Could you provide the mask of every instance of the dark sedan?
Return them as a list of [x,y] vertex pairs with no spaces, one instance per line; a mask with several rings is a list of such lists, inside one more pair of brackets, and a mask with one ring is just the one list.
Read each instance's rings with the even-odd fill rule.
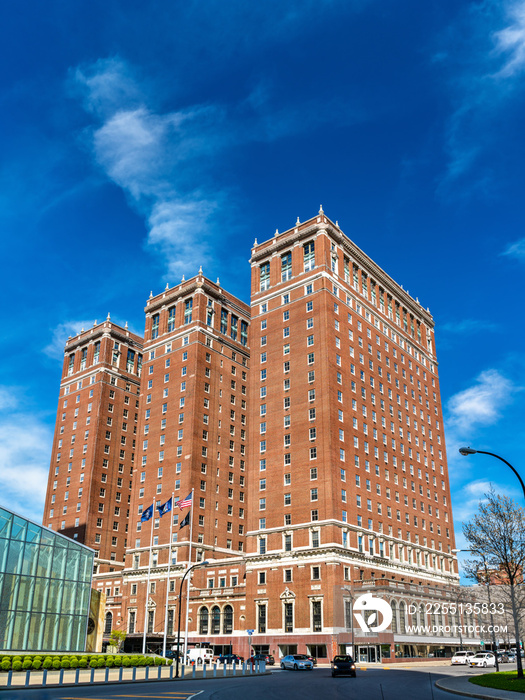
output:
[[239,656],[235,654],[225,654],[227,655],[222,655],[218,657],[217,662],[219,664],[242,664],[244,661],[244,657]]
[[266,665],[273,665],[275,664],[275,660],[273,656],[272,655],[260,654],[256,654],[251,657],[250,656],[249,662],[253,663],[259,661],[265,661]]
[[355,663],[352,657],[348,655],[341,655],[339,656],[335,656],[331,664],[331,673],[332,677],[340,675],[349,675],[356,678],[356,668]]

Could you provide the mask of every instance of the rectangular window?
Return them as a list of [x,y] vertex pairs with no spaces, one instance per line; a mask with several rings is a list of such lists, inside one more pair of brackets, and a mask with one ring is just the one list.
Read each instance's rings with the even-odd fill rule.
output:
[[185,301],[184,310],[184,324],[187,325],[192,322],[192,315],[193,299],[191,298]]
[[264,291],[270,288],[270,263],[265,261],[260,267],[260,291]]
[[303,246],[304,271],[310,271],[314,269],[315,265],[315,245],[314,241],[310,241]]
[[292,277],[292,255],[290,251],[281,256],[281,281],[289,281]]

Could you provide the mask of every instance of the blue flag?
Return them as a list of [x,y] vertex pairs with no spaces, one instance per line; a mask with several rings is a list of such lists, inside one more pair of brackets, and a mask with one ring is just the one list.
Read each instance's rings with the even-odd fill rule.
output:
[[150,506],[145,510],[143,512],[141,516],[141,522],[143,522],[147,521],[153,517],[153,504]]
[[172,510],[172,497],[170,497],[170,499],[164,503],[164,504],[157,507],[160,517],[169,512]]

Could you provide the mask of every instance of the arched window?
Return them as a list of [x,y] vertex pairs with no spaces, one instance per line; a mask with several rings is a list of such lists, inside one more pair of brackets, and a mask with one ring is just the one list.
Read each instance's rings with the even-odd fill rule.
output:
[[211,611],[211,634],[220,634],[220,609],[218,606],[214,606]]
[[105,622],[104,633],[107,634],[111,634],[112,628],[112,626],[113,616],[111,612],[107,612],[105,618]]
[[395,634],[398,632],[397,617],[397,604],[395,600],[394,599],[391,603],[392,615],[392,633]]
[[400,622],[399,631],[402,635],[406,633],[406,606],[405,604],[402,600],[399,605]]
[[199,634],[208,634],[208,627],[209,613],[207,607],[202,607],[199,612]]
[[223,612],[223,634],[231,634],[233,630],[233,609],[231,605],[226,605]]

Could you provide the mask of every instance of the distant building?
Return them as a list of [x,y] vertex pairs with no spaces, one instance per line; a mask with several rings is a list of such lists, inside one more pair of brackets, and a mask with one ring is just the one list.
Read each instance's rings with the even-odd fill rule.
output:
[[[246,656],[253,651],[283,655],[298,651],[327,659],[350,646],[363,662],[409,655],[444,654],[458,644],[457,635],[410,631],[410,625],[436,625],[426,606],[451,599],[458,580],[432,315],[359,249],[321,209],[317,216],[252,247],[251,308],[200,274],[147,300],[144,342],[123,329],[102,329],[108,343],[120,342],[128,355],[143,345],[144,363],[115,366],[110,352],[100,382],[115,395],[98,400],[102,417],[90,437],[105,447],[107,430],[125,456],[107,464],[109,481],[133,466],[125,565],[118,549],[100,547],[95,587],[106,595],[106,636],[114,627],[128,631],[128,649],[139,649],[146,628],[148,649],[160,649],[166,623],[169,645],[175,641],[178,585],[190,561],[214,560],[193,572],[189,611],[189,644],[212,644],[216,653],[233,650]],[[72,458],[57,459],[59,439],[70,441],[81,413],[63,415],[60,407],[45,515],[61,532],[72,526],[58,513],[69,488],[67,468],[76,481],[83,470]],[[88,415],[83,371],[90,365],[97,327],[68,341],[61,395],[79,395],[83,422]],[[375,589],[391,603],[394,614],[392,628],[375,635],[352,626],[352,600]],[[116,507],[113,497],[101,499],[104,454],[98,455],[91,468],[94,506],[85,520],[86,531],[112,543],[112,517],[98,519],[97,508]],[[180,527],[189,509],[174,510],[161,517],[158,508],[173,496],[175,503],[190,497],[193,489],[193,525],[190,557],[190,527]],[[132,452],[118,442],[130,435],[119,428],[127,395],[134,406]],[[142,517],[153,504],[154,517],[142,523]],[[444,617],[439,624],[452,630],[454,620]],[[106,421],[118,418],[117,430]]]
[[84,651],[89,618],[94,552],[88,548],[16,514],[4,507],[0,507],[0,649],[4,652],[58,651],[79,652]]

